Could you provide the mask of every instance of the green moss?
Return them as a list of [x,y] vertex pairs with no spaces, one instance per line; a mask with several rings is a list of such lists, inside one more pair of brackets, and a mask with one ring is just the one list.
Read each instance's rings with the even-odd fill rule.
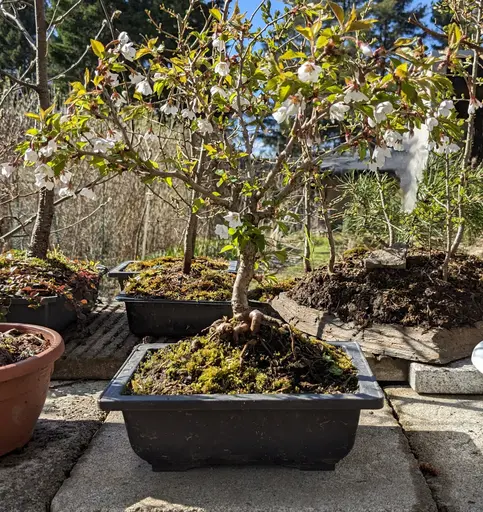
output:
[[249,291],[249,298],[252,300],[257,300],[263,302],[269,302],[282,292],[286,292],[294,287],[298,280],[294,278],[288,278],[273,283],[259,284],[253,289]]
[[182,273],[183,262],[182,258],[170,257],[162,257],[144,262],[137,262],[137,268],[142,268],[143,264],[146,270],[128,280],[125,290],[127,294],[137,296],[153,296],[173,300],[194,300],[223,301],[231,298],[235,275],[227,272],[227,261],[208,258],[197,258],[193,260],[190,275]]
[[343,259],[359,259],[365,256],[369,251],[368,247],[362,246],[358,246],[351,249],[346,250],[343,254]]
[[235,345],[222,340],[218,332],[212,331],[209,335],[195,337],[170,346],[166,349],[150,352],[141,364],[129,384],[128,393],[140,395],[199,394],[278,393],[329,393],[354,392],[357,388],[356,370],[343,350],[305,335],[287,327],[271,327],[263,325],[258,335],[241,336],[240,343]]

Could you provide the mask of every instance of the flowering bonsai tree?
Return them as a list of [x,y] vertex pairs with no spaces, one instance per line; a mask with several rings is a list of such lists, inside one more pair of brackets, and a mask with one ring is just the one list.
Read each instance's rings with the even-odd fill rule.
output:
[[[159,37],[137,47],[124,32],[106,46],[92,40],[92,49],[100,60],[94,73],[86,71],[83,81],[73,83],[66,116],[45,111],[39,131],[29,133],[28,151],[42,152],[45,158],[34,170],[50,188],[58,183],[63,194],[69,186],[63,175],[79,161],[88,161],[102,174],[135,172],[143,181],[164,180],[169,187],[177,180],[196,193],[194,210],[211,207],[223,214],[223,222],[216,227],[216,235],[228,240],[225,250],[238,249],[240,262],[232,296],[233,313],[244,329],[256,328],[259,313],[250,311],[247,291],[258,261],[271,252],[266,235],[271,223],[279,223],[288,214],[283,201],[317,173],[327,156],[345,152],[357,153],[376,172],[393,152],[400,150],[403,137],[426,123],[431,141],[440,151],[452,151],[458,132],[448,98],[450,83],[444,76],[433,72],[438,58],[428,55],[420,41],[401,39],[389,50],[364,42],[364,34],[377,20],[361,18],[354,10],[346,12],[334,2],[304,3],[273,15],[261,4],[265,27],[253,27],[254,13],[250,17],[236,9],[212,9],[202,31],[191,31],[188,19],[197,2],[193,0],[185,16],[178,17],[179,31],[175,52],[164,49],[162,26]],[[261,136],[274,119],[284,134],[284,145],[270,158],[261,157]],[[151,151],[154,138],[162,149],[166,138],[175,143],[176,152]],[[341,132],[334,142],[334,128]]]

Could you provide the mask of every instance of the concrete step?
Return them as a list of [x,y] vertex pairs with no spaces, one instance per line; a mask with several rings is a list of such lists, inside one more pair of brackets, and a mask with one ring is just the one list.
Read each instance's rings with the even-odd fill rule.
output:
[[422,394],[483,394],[483,374],[480,373],[471,362],[471,358],[466,358],[443,366],[439,366],[417,363],[410,363],[409,380],[410,385],[415,392]]

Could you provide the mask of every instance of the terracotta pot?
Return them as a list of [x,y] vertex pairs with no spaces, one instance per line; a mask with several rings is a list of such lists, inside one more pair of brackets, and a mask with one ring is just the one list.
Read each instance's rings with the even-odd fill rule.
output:
[[0,366],[0,456],[23,446],[30,440],[37,420],[44,405],[55,361],[64,353],[64,345],[62,337],[57,332],[44,327],[26,324],[0,323],[0,333],[14,328],[22,332],[29,332],[41,334],[50,341],[50,346],[47,350],[20,362],[5,366]]

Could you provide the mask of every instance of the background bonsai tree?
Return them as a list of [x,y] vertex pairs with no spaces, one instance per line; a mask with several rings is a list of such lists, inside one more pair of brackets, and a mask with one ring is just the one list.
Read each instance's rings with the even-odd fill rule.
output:
[[[275,251],[265,236],[273,223],[279,223],[287,214],[283,202],[308,179],[317,175],[327,156],[343,152],[358,153],[361,159],[369,158],[372,171],[381,168],[392,151],[398,151],[403,136],[427,122],[431,105],[445,103],[451,86],[447,78],[431,71],[438,62],[416,41],[398,40],[390,52],[365,44],[364,35],[377,21],[360,18],[355,10],[346,12],[334,2],[302,3],[273,17],[263,3],[257,10],[262,10],[266,26],[252,29],[253,14],[248,16],[235,8],[212,9],[202,31],[191,30],[188,19],[197,2],[192,2],[184,17],[178,17],[179,30],[175,50],[167,50],[162,43],[163,33],[137,47],[125,31],[106,46],[94,40],[91,47],[100,60],[94,73],[86,71],[83,82],[73,82],[66,115],[50,112],[44,114],[40,131],[30,134],[30,147],[38,151],[55,141],[56,149],[35,171],[45,174],[45,180],[55,184],[63,175],[66,166],[85,159],[104,176],[111,173],[136,173],[143,181],[163,180],[169,185],[177,180],[196,192],[195,209],[210,208],[224,216],[215,233],[228,241],[225,250],[237,249],[240,261],[232,296],[233,315],[246,320],[250,310],[246,295],[258,263],[268,263]],[[285,136],[283,145],[273,157],[263,157],[258,144],[266,126],[276,120]],[[147,132],[175,138],[176,151],[159,159],[148,158],[145,148]],[[438,148],[453,144],[458,131],[451,117],[442,116],[428,136]],[[334,127],[343,135],[333,142]],[[294,31],[302,37],[287,38]]]

